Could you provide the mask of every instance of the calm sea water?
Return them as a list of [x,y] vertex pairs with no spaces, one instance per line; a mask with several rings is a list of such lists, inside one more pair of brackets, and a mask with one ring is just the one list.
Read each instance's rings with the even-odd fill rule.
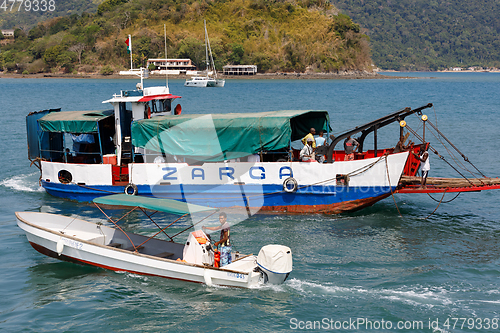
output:
[[[301,328],[331,329],[343,327],[342,331],[500,332],[500,256],[499,191],[462,194],[449,203],[442,203],[434,214],[426,219],[439,204],[426,194],[394,196],[356,213],[337,215],[256,215],[232,228],[232,239],[239,252],[256,253],[264,244],[275,243],[291,246],[294,257],[294,270],[285,285],[248,290],[215,287],[115,272],[61,262],[41,255],[31,248],[22,230],[17,227],[14,212],[27,210],[79,215],[95,221],[100,217],[91,206],[54,198],[44,193],[38,186],[39,171],[26,160],[25,116],[31,111],[60,107],[64,110],[93,110],[110,108],[100,102],[123,89],[133,89],[137,80],[43,79],[2,79],[0,83],[0,138],[2,153],[0,160],[0,296],[0,331],[11,332],[88,332],[229,331],[264,332],[285,331]],[[500,73],[402,73],[417,78],[372,80],[227,80],[224,89],[205,89],[185,88],[180,80],[169,80],[170,92],[182,96],[181,103],[185,113],[240,112],[292,109],[329,110],[335,134],[405,107],[415,108],[432,102],[435,106],[424,113],[485,175],[499,177],[500,107]],[[379,131],[379,146],[394,146],[398,139],[398,125]],[[452,169],[431,155],[431,176],[457,176]],[[132,215],[125,223],[127,229],[147,233],[154,227]],[[446,149],[429,133],[426,138],[446,157]],[[163,80],[148,80],[146,86],[161,84]],[[409,123],[415,130],[420,126],[413,118]],[[446,195],[444,202],[454,197]]]

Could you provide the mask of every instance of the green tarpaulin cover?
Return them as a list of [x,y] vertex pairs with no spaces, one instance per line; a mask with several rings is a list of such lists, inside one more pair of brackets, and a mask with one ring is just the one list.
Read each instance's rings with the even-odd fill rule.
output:
[[211,114],[206,115],[200,114],[179,115],[140,120],[132,123],[132,142],[135,147],[139,147],[171,155],[188,157],[204,161],[219,161],[247,156],[262,151],[272,151],[287,148],[291,141],[303,138],[309,131],[311,127],[327,132],[329,128],[329,117],[327,111],[299,110],[289,110],[287,111],[280,111],[245,113]]
[[159,211],[181,215],[188,214],[192,214],[202,212],[216,211],[218,209],[183,202],[175,200],[139,196],[123,194],[117,194],[95,198],[93,202],[100,204],[117,206],[138,207],[155,211]]
[[102,110],[100,111],[75,111],[51,112],[39,119],[38,122],[42,131],[51,132],[84,133],[93,133],[97,132],[99,121],[113,115],[113,110]]

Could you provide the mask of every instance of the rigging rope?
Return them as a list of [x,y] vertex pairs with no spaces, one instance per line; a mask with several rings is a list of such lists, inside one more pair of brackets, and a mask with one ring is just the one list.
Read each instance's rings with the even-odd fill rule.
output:
[[[475,186],[471,181],[460,172],[452,165],[441,155],[438,152],[438,151],[429,144],[429,149],[432,151],[440,158],[445,162],[461,176],[470,183],[471,186]],[[423,142],[425,141],[415,132],[407,125],[406,124],[406,128],[416,137]]]
[[385,164],[386,168],[387,176],[392,197],[398,212],[401,218],[402,217],[403,217],[400,211],[396,201],[394,195],[391,184],[390,180],[390,176],[389,172],[388,167],[387,155],[385,155]]
[[428,120],[427,120],[432,127],[451,145],[464,159],[465,161],[470,163],[485,179],[487,177],[480,171],[476,168],[472,162],[470,162],[468,158],[452,144],[439,130],[433,123]]
[[443,193],[443,195],[437,206],[432,213],[427,216],[424,220],[426,220],[436,212],[442,202],[442,200],[443,200],[446,193],[446,189]]
[[431,131],[429,132],[443,145],[444,149],[448,152],[451,157],[455,162],[457,165],[457,167],[470,173],[472,176],[474,178],[480,182],[484,185],[485,185],[483,181],[479,178],[471,171],[459,160],[456,158],[452,151],[450,151],[438,137]]
[[[443,201],[443,203],[447,203],[451,202],[457,198],[462,192],[458,192],[456,196],[452,199],[447,201]],[[430,198],[435,201],[438,202],[438,200],[437,200],[430,195],[430,193],[427,193]],[[441,200],[442,202],[442,199]]]

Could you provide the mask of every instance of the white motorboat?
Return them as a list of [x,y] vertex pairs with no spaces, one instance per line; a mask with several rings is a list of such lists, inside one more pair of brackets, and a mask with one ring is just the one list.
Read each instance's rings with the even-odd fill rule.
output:
[[211,77],[207,75],[208,76],[198,76],[187,79],[184,85],[187,87],[223,87],[225,83],[225,79],[216,79]]
[[[25,231],[29,242],[40,253],[62,260],[82,264],[87,264],[107,269],[207,284],[240,287],[253,287],[263,284],[281,284],[286,280],[292,269],[292,255],[289,247],[278,245],[268,245],[261,248],[258,256],[232,253],[233,262],[223,267],[217,267],[209,237],[201,230],[191,231],[185,244],[176,243],[171,236],[166,235],[164,227],[152,237],[126,232],[121,229],[112,218],[108,217],[109,221],[115,224],[116,228],[85,221],[78,218],[54,214],[34,212],[16,212],[19,227]],[[205,213],[211,215],[215,214],[217,210],[206,207],[169,200],[119,194],[97,198],[94,202],[102,212],[102,208],[97,204],[132,207],[132,210],[141,209],[150,219],[152,214],[147,214],[148,210],[167,212],[181,215]],[[162,231],[170,240],[153,238]]]
[[226,80],[217,78],[217,74],[214,63],[211,49],[207,31],[206,26],[206,21],[204,21],[205,36],[206,56],[206,76],[196,76],[186,80],[184,85],[187,87],[224,87]]

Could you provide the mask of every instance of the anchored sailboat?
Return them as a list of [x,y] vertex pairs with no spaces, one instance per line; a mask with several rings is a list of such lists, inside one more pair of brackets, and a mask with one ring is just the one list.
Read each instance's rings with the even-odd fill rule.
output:
[[206,21],[204,20],[205,39],[206,53],[206,76],[198,76],[187,79],[184,85],[187,87],[224,87],[225,81],[226,80],[217,78],[217,74],[213,59],[211,48],[206,27]]

